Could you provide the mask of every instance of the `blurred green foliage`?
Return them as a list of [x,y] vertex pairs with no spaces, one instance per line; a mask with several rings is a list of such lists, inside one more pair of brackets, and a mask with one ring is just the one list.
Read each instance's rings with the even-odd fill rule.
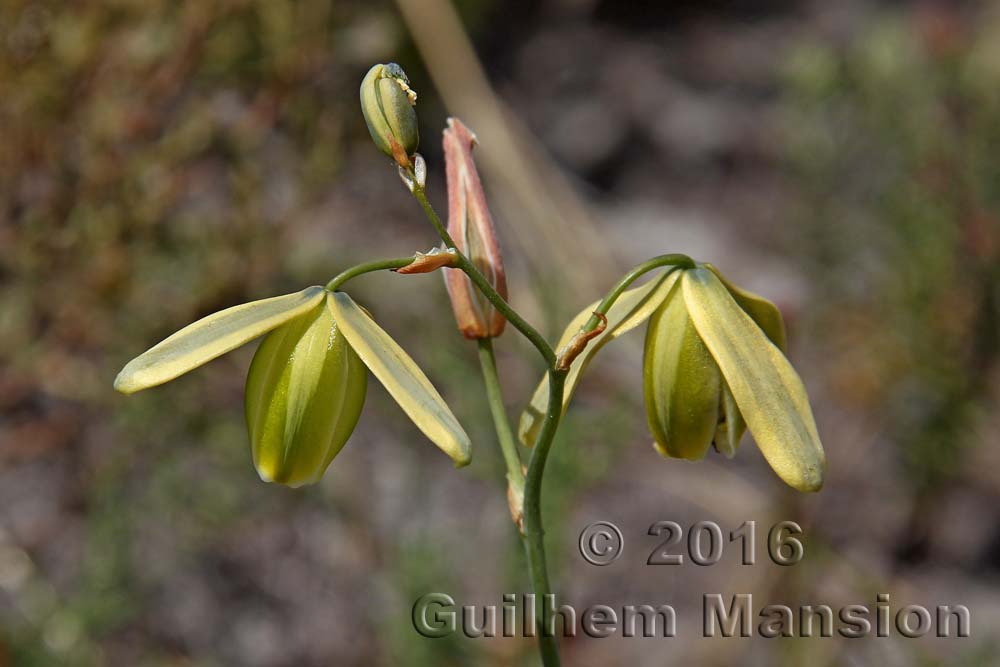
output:
[[[357,73],[380,51],[394,47],[399,29],[381,8],[358,2],[255,0],[228,2],[12,2],[0,4],[0,431],[5,497],[11,513],[28,504],[29,489],[58,489],[52,504],[83,518],[63,559],[58,533],[16,534],[5,554],[26,563],[23,575],[8,582],[16,593],[4,607],[1,639],[15,664],[164,664],[185,651],[151,630],[145,610],[173,583],[159,567],[176,574],[188,553],[210,558],[220,539],[245,530],[245,504],[256,497],[264,509],[315,502],[317,493],[296,502],[261,486],[248,467],[239,399],[247,352],[216,369],[148,400],[125,402],[108,390],[110,380],[123,361],[182,324],[229,304],[287,291],[335,269],[291,247],[341,168],[345,135],[355,131]],[[176,552],[159,566],[142,551],[151,542]],[[199,664],[239,662],[219,643]],[[338,253],[328,228],[330,255]]]
[[799,50],[789,65],[787,148],[802,194],[801,232],[795,240],[805,273],[815,282],[817,303],[811,325],[833,349],[836,363],[825,368],[839,398],[877,416],[884,438],[896,447],[916,493],[924,496],[949,483],[963,466],[965,450],[978,444],[976,427],[996,403],[989,386],[1000,350],[1000,159],[1000,16],[987,14],[975,23],[946,3],[908,14],[884,16],[847,47],[813,44]]

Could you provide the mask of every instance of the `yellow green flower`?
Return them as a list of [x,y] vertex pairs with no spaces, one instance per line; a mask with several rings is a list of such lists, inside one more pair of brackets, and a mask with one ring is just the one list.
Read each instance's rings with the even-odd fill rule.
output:
[[[744,431],[749,428],[765,458],[782,480],[800,491],[817,491],[822,487],[825,456],[803,384],[784,354],[785,333],[780,311],[769,301],[731,285],[710,264],[688,269],[673,269],[639,287],[623,293],[608,312],[608,328],[573,362],[566,379],[564,410],[586,365],[601,346],[649,318],[644,359],[644,391],[648,420],[657,451],[666,456],[697,460],[703,457],[711,444],[727,456],[733,456]],[[544,409],[547,380],[543,380],[522,418],[518,435],[530,446],[537,435]],[[593,304],[581,312],[564,333],[565,341],[574,336],[597,305]]]
[[248,375],[245,402],[254,463],[263,480],[296,486],[317,481],[353,432],[364,401],[367,367],[420,430],[460,466],[470,462],[471,441],[443,399],[416,364],[374,320],[344,292],[329,292],[317,285],[293,294],[251,302],[220,311],[189,325],[129,362],[115,380],[115,390],[129,394],[162,384],[256,338],[268,334],[256,352]]
[[256,351],[248,373],[245,394],[246,418],[254,464],[262,479],[293,486],[316,482],[351,435],[361,414],[367,385],[367,370],[334,321],[330,309],[320,306],[278,327],[266,336]]

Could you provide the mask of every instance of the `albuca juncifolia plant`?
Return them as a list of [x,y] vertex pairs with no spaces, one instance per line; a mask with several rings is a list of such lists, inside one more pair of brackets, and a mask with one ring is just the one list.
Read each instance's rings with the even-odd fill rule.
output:
[[[126,394],[162,384],[263,335],[249,369],[245,393],[246,420],[254,465],[262,480],[295,486],[317,482],[351,435],[363,407],[369,370],[426,436],[460,466],[470,463],[471,442],[456,417],[416,363],[342,288],[351,280],[368,272],[390,270],[402,274],[443,271],[457,326],[464,337],[477,343],[487,397],[507,472],[509,508],[524,542],[532,588],[539,603],[550,592],[540,506],[546,460],[561,419],[588,364],[603,346],[647,321],[643,374],[647,418],[656,451],[664,456],[700,461],[711,447],[728,457],[734,456],[743,433],[750,430],[769,464],[781,479],[798,491],[818,491],[823,483],[824,455],[804,386],[785,355],[785,332],[781,313],[770,301],[730,284],[716,268],[680,254],[659,255],[635,267],[571,321],[554,347],[507,302],[506,277],[493,222],[472,153],[477,138],[459,119],[450,118],[443,138],[448,194],[448,222],[445,226],[426,197],[426,166],[418,151],[416,95],[398,64],[378,64],[365,75],[360,92],[362,112],[375,145],[395,162],[403,182],[419,203],[444,246],[408,257],[370,261],[346,269],[323,286],[227,308],[185,327],[128,363],[115,380],[115,389]],[[508,324],[531,342],[544,362],[545,373],[521,417],[516,439],[505,411],[492,343]],[[539,630],[539,648],[544,665],[559,664],[556,640]]]

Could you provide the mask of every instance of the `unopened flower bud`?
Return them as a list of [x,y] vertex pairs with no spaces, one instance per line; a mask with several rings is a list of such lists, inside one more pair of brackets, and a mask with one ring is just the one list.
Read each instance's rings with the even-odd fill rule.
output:
[[401,67],[394,63],[374,65],[363,79],[360,89],[361,108],[372,139],[380,150],[391,157],[403,168],[409,168],[411,163],[410,157],[416,152],[419,142],[418,124],[415,110],[416,94],[409,86],[409,81]]
[[257,350],[248,374],[245,399],[246,415],[254,464],[261,479],[295,487],[318,481],[355,428],[364,402],[367,382],[367,369],[335,323],[328,307],[322,304],[312,310],[286,323],[268,334]]
[[[502,259],[491,215],[488,208],[480,179],[472,155],[472,147],[476,140],[472,132],[458,119],[450,118],[443,139],[446,167],[449,215],[448,230],[458,250],[467,256],[497,292],[506,300],[507,288]],[[470,339],[496,337],[503,332],[506,320],[460,270],[446,270],[446,283],[458,326],[465,337]]]

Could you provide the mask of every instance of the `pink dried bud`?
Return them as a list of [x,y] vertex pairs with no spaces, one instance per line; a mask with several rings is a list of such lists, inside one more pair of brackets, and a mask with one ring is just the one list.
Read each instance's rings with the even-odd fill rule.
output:
[[[475,136],[458,118],[448,118],[448,127],[444,130],[443,145],[446,163],[449,217],[448,230],[459,251],[466,255],[499,294],[506,300],[507,289],[501,254],[493,223],[472,155],[472,147],[476,140]],[[507,321],[460,270],[445,269],[445,279],[458,327],[466,338],[474,339],[500,336]]]

